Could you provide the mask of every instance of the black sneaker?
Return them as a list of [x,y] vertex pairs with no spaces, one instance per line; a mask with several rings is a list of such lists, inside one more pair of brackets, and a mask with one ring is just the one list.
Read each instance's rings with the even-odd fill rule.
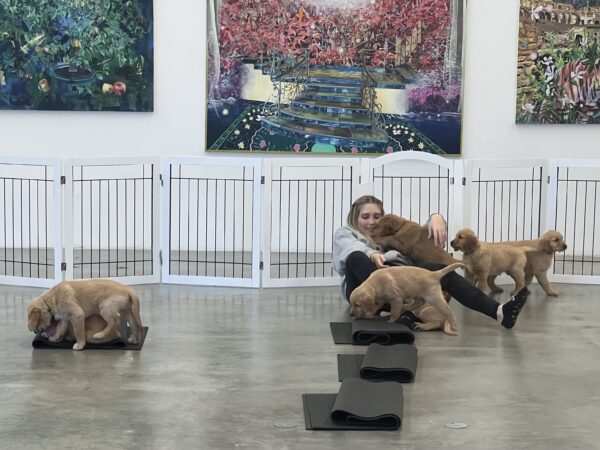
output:
[[531,292],[525,287],[513,296],[511,300],[502,305],[503,317],[501,324],[504,328],[510,329],[514,327],[519,314],[526,303],[528,297]]
[[395,322],[401,324],[402,324],[406,326],[410,329],[414,331],[416,322],[420,322],[420,320],[415,314],[410,311],[404,311],[402,312],[401,317]]

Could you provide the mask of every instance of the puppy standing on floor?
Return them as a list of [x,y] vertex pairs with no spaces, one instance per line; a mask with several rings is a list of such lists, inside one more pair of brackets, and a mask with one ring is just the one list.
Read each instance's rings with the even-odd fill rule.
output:
[[60,342],[71,325],[76,342],[73,346],[73,350],[82,350],[86,344],[86,338],[85,319],[99,314],[106,323],[105,328],[93,335],[94,340],[98,342],[105,340],[117,333],[117,329],[122,320],[127,320],[131,328],[131,334],[127,340],[132,344],[140,343],[143,327],[140,315],[140,304],[138,296],[132,288],[123,284],[110,280],[97,279],[99,280],[65,281],[48,290],[32,301],[28,308],[28,329],[36,333],[44,331],[56,325],[53,335],[49,340],[53,342]]
[[[527,247],[532,249],[526,252],[527,262],[525,268],[525,285],[529,286],[534,276],[548,296],[558,296],[559,294],[551,287],[547,276],[547,272],[551,265],[555,253],[567,250],[567,246],[561,233],[555,230],[549,230],[538,239],[532,240],[510,241],[501,242],[493,245],[509,245],[517,247]],[[502,292],[502,289],[495,284],[495,275],[488,277],[488,284],[493,292]]]
[[403,310],[414,310],[420,307],[424,302],[437,308],[444,318],[444,333],[451,335],[457,335],[457,323],[453,313],[444,298],[439,280],[448,273],[460,267],[464,267],[463,263],[456,263],[437,271],[430,271],[422,268],[406,266],[398,267],[392,267],[375,271],[358,287],[352,293],[350,297],[351,315],[360,318],[373,318],[384,304],[389,304],[391,308],[389,322],[395,322],[400,316]]
[[471,229],[465,228],[458,231],[455,237],[450,244],[454,250],[462,251],[464,255],[463,261],[466,265],[471,276],[477,287],[483,291],[487,288],[489,278],[506,272],[515,282],[515,288],[510,295],[514,295],[525,287],[525,276],[524,271],[527,260],[527,257],[525,252],[528,247],[519,248],[508,245],[492,244],[480,241]]

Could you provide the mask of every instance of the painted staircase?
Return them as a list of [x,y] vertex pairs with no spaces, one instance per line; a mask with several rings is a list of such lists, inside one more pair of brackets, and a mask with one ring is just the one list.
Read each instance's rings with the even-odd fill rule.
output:
[[262,122],[265,127],[279,134],[297,138],[310,139],[316,142],[344,146],[355,146],[365,148],[381,146],[387,143],[388,137],[384,130],[373,125],[363,95],[361,68],[318,66],[310,66],[308,75],[304,81],[300,94],[287,105],[282,105],[278,115],[263,117]]

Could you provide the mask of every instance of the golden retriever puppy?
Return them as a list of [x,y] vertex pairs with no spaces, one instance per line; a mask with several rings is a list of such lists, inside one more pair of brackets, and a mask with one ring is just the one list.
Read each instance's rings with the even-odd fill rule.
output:
[[385,214],[371,232],[371,237],[375,243],[385,248],[390,248],[398,251],[404,255],[409,257],[416,262],[424,262],[450,264],[457,262],[446,251],[435,246],[433,239],[428,239],[428,230],[417,223],[392,214]]
[[[85,323],[86,343],[100,344],[114,341],[121,338],[120,333],[116,330],[99,340],[94,338],[95,334],[103,330],[106,326],[106,322],[100,315],[93,315],[85,319]],[[56,334],[56,330],[59,326],[59,321],[54,320],[49,327],[45,329],[42,333],[43,336],[50,339]],[[67,329],[63,337],[64,340],[69,341],[75,341],[75,336],[70,322],[68,322]],[[51,341],[56,343],[56,340]]]
[[[567,246],[561,233],[555,230],[549,230],[538,239],[532,240],[510,241],[502,242],[498,244],[530,248],[531,250],[526,251],[527,262],[525,266],[525,285],[529,286],[534,276],[548,296],[558,296],[559,294],[551,287],[547,276],[547,272],[551,265],[555,253],[567,250]],[[488,283],[489,287],[495,292],[502,292],[502,289],[495,284],[495,276],[490,276]]]
[[489,277],[506,273],[514,280],[516,285],[511,295],[515,294],[525,287],[525,279],[524,270],[527,259],[525,249],[508,245],[494,244],[487,243],[479,240],[474,232],[471,229],[465,228],[458,231],[454,238],[450,243],[454,250],[462,251],[464,255],[463,260],[467,267],[469,272],[469,277],[482,292],[486,290]]
[[390,317],[389,322],[396,322],[404,309],[414,310],[425,303],[433,306],[441,312],[444,320],[444,333],[451,335],[457,335],[457,323],[453,313],[444,298],[439,280],[448,273],[460,267],[464,267],[463,263],[455,263],[437,271],[431,271],[417,267],[407,266],[392,267],[378,270],[374,272],[358,287],[352,293],[350,297],[351,315],[360,318],[372,318],[386,304],[390,304]]
[[140,315],[140,304],[138,296],[132,288],[112,280],[97,279],[99,280],[65,281],[46,291],[32,301],[28,308],[28,329],[36,333],[48,330],[56,321],[56,329],[53,335],[49,340],[53,342],[61,342],[70,325],[76,341],[73,346],[73,350],[82,350],[86,344],[86,335],[85,322],[86,318],[97,315],[101,316],[105,323],[105,327],[91,336],[97,342],[105,342],[117,332],[121,320],[127,320],[131,328],[131,334],[128,339],[128,343],[135,344],[141,340],[143,327]]

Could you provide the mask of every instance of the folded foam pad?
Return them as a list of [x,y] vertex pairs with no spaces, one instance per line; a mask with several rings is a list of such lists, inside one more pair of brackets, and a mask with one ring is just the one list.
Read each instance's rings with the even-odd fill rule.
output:
[[[143,327],[142,336],[140,342],[137,344],[129,344],[126,338],[124,339],[119,338],[112,341],[100,344],[90,343],[86,343],[84,350],[92,349],[113,350],[141,350],[145,340],[148,331],[148,327]],[[47,337],[42,336],[42,333],[38,333],[34,338],[32,344],[35,349],[72,349],[75,341],[66,340],[56,343],[50,342]],[[127,326],[119,328],[121,336],[129,336],[130,330]]]
[[307,430],[394,430],[400,427],[403,413],[403,389],[401,384],[396,382],[372,382],[355,378],[348,378],[342,382],[338,394],[302,394],[305,420],[305,426]]
[[405,344],[398,344],[387,346],[374,343],[368,346],[366,354],[338,354],[338,372],[339,380],[342,381],[348,378],[360,378],[373,381],[394,381],[402,383],[408,383],[414,381],[417,363],[417,349],[413,345]]
[[330,326],[334,341],[337,344],[368,345],[372,343],[379,343],[385,345],[400,344],[412,344],[416,338],[413,333],[405,324],[392,323],[379,319],[357,319],[351,322],[331,322]]

